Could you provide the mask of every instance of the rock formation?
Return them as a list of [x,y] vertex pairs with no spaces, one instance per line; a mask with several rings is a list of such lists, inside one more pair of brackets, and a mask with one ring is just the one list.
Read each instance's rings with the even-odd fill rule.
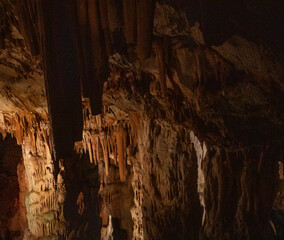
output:
[[284,135],[284,72],[283,63],[284,38],[280,30],[284,23],[283,2],[230,1],[140,0],[0,0],[0,131],[3,139],[0,143],[0,200],[1,206],[0,239],[141,239],[261,240],[284,239],[283,139]]

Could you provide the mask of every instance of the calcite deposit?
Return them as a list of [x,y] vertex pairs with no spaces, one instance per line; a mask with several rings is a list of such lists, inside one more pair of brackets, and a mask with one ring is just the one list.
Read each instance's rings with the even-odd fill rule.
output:
[[62,239],[182,240],[264,240],[283,239],[284,219],[283,141],[284,135],[284,74],[283,61],[284,39],[280,29],[284,22],[282,1],[229,1],[101,0],[0,0],[0,220],[0,239]]

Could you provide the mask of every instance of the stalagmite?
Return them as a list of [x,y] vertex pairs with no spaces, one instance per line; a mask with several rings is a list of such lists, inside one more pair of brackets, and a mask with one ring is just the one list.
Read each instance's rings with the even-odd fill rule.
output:
[[125,35],[127,43],[135,44],[136,43],[137,25],[136,2],[137,1],[131,0],[123,0],[123,15],[125,31]]
[[155,5],[155,0],[137,0],[137,52],[138,56],[140,59],[144,59],[150,57],[151,53],[152,46],[153,30],[154,13]]

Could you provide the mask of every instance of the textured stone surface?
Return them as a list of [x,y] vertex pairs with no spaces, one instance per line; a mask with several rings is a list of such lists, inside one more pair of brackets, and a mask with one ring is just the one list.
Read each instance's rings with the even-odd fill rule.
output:
[[[83,99],[83,126],[82,141],[74,143],[76,152],[68,159],[53,159],[51,129],[48,117],[43,75],[39,57],[31,57],[32,48],[24,46],[31,38],[23,39],[27,32],[19,32],[20,27],[9,2],[2,0],[0,6],[1,13],[6,6],[6,13],[1,15],[0,40],[0,129],[3,136],[10,132],[23,148],[23,163],[18,166],[19,194],[21,225],[27,239],[46,237],[76,239],[98,238],[102,232],[102,238],[119,239],[197,239],[201,229],[200,239],[274,239],[273,227],[277,234],[281,228],[270,222],[270,214],[275,198],[274,213],[283,211],[283,180],[279,181],[278,162],[283,162],[284,110],[283,75],[283,37],[279,34],[282,4],[274,2],[269,5],[241,1],[230,5],[221,1],[216,5],[209,1],[196,2],[172,1],[171,6],[162,1],[156,2],[153,31],[148,34],[152,19],[150,15],[146,22],[132,24],[115,21],[126,1],[108,3],[107,10],[103,4],[98,11],[110,11],[116,14],[107,17],[101,14],[102,28],[108,52],[120,52],[109,57],[109,77],[104,87],[102,115],[92,116],[90,109],[95,107],[87,98]],[[136,39],[139,43],[138,52],[140,57],[152,56],[140,61],[136,55]],[[126,21],[136,15],[135,10],[131,15],[123,14]],[[137,24],[139,28],[139,40],[134,37]],[[146,7],[137,13],[141,19]],[[122,37],[126,29],[127,33],[126,43]],[[84,40],[84,33],[80,32],[80,41]],[[244,13],[240,17],[238,11]]]

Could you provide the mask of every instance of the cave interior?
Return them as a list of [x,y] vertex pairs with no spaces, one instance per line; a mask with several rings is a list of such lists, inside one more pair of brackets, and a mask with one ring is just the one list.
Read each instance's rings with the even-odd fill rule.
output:
[[0,0],[0,240],[192,240],[284,240],[284,1],[222,0]]

